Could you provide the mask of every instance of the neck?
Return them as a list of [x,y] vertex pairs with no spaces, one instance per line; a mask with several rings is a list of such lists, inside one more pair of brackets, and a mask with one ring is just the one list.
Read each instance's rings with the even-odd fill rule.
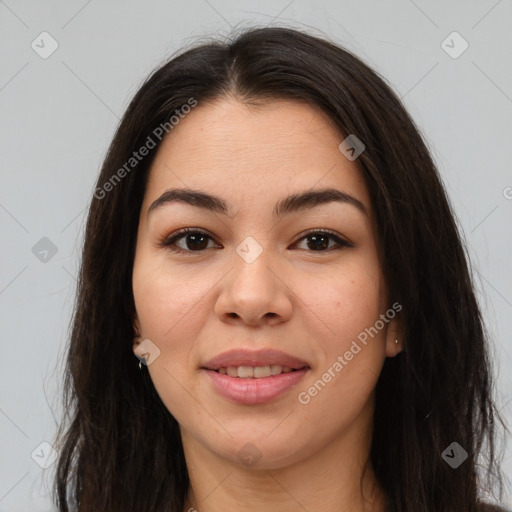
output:
[[282,512],[295,512],[303,510],[310,512],[385,512],[385,494],[377,481],[369,459],[369,449],[371,438],[371,429],[362,430],[360,422],[355,422],[352,426],[311,456],[286,466],[261,469],[246,468],[218,456],[190,437],[187,432],[182,431],[182,435],[190,482],[184,512],[215,512],[221,510],[252,512],[267,510],[278,510]]

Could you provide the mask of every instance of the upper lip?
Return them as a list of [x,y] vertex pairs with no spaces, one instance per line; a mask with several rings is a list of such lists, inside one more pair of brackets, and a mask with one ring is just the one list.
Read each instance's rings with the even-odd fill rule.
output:
[[253,367],[275,365],[287,366],[293,369],[300,369],[305,367],[309,367],[307,363],[291,355],[281,351],[273,349],[261,349],[257,350],[239,349],[234,349],[220,354],[211,359],[204,364],[203,368],[211,370],[217,370],[222,367],[252,366]]

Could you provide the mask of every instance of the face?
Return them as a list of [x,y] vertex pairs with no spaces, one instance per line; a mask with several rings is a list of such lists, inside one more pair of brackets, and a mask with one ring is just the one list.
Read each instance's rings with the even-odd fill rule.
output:
[[252,457],[254,467],[276,468],[302,461],[329,447],[348,434],[368,427],[373,409],[373,392],[385,358],[396,355],[400,346],[395,344],[398,306],[390,303],[378,256],[373,214],[368,192],[355,162],[347,159],[337,148],[343,139],[323,112],[300,102],[275,100],[257,108],[246,106],[231,98],[199,105],[176,126],[159,149],[151,169],[141,211],[133,273],[133,290],[136,308],[135,325],[141,337],[134,342],[134,352],[149,354],[147,369],[161,399],[179,423],[185,448],[194,444],[209,453],[240,465]]

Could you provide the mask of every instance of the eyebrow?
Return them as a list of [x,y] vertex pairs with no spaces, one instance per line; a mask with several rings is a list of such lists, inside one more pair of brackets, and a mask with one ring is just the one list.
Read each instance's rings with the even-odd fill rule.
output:
[[[278,201],[274,208],[272,213],[275,217],[279,217],[300,211],[311,209],[317,206],[333,202],[337,202],[352,205],[368,216],[367,209],[361,201],[345,192],[332,188],[326,188],[319,190],[311,190],[300,193],[292,194]],[[167,190],[151,204],[148,210],[148,216],[157,209],[169,204],[176,203],[180,203],[187,204],[217,213],[223,214],[229,217],[229,209],[227,203],[222,199],[218,197],[198,190],[173,188]]]

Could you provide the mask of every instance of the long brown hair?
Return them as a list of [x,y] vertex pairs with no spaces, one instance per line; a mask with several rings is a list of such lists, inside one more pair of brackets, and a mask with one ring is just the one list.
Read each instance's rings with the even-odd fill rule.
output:
[[[164,126],[172,138],[171,117],[192,99],[199,104],[229,94],[244,102],[261,99],[284,98],[302,100],[321,108],[344,137],[354,133],[367,148],[356,160],[370,194],[376,218],[382,267],[394,300],[403,305],[405,350],[394,358],[387,358],[377,385],[371,458],[374,471],[388,498],[387,509],[391,512],[475,512],[482,492],[502,497],[502,480],[496,448],[498,419],[505,427],[493,400],[492,371],[486,336],[461,235],[434,162],[416,126],[393,91],[380,76],[351,53],[325,39],[292,29],[278,27],[246,30],[229,41],[214,40],[183,51],[153,72],[136,93],[123,117],[106,156],[89,209],[67,359],[63,398],[68,421],[61,424],[56,441],[59,452],[54,491],[59,511],[102,512],[182,512],[189,482],[178,425],[158,396],[147,371],[140,371],[132,350],[135,307],[131,283],[138,220],[150,167],[161,140],[157,128]],[[457,469],[451,468],[441,454],[455,441],[469,456]],[[133,154],[152,139],[155,146],[145,158],[132,162]]]

